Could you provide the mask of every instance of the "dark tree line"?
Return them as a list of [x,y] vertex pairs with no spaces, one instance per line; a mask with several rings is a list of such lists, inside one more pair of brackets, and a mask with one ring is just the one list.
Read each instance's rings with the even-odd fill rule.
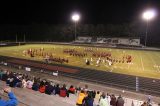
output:
[[[15,41],[17,35],[18,42],[19,41],[23,41],[25,36],[26,41],[54,41],[59,42],[61,41],[66,42],[74,40],[74,24],[67,25],[67,24],[64,25],[60,24],[56,25],[46,24],[37,24],[33,23],[35,24],[25,25],[5,24],[1,24],[0,27],[0,41],[7,41],[5,40],[11,41]],[[143,40],[145,36],[145,32],[146,24],[138,23],[131,23],[129,24],[126,23],[122,24],[99,24],[95,25],[91,24],[78,24],[77,27],[77,36],[83,36],[102,37],[141,37],[143,42]],[[149,31],[149,35],[153,34],[151,35],[153,36],[148,36],[148,39],[150,43],[156,43],[160,42],[160,36],[159,38],[160,33],[159,29],[156,27],[159,26],[160,25],[158,22],[155,27],[152,25]]]

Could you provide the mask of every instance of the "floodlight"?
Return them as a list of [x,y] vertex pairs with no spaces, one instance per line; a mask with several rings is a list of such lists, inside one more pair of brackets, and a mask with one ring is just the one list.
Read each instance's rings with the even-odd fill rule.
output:
[[72,15],[72,20],[74,21],[78,21],[80,18],[81,17],[77,14],[73,14],[75,15]]
[[156,10],[152,9],[148,9],[150,10],[146,10],[143,14],[143,19],[147,20],[146,32],[145,39],[145,46],[146,48],[147,40],[148,33],[149,21],[152,20],[156,15]]
[[72,15],[72,19],[75,23],[75,42],[76,40],[76,33],[77,33],[76,29],[76,25],[80,18],[79,14],[76,13]]
[[148,20],[149,20],[153,19],[156,15],[156,11],[154,10],[148,10],[144,12],[143,15],[143,19]]

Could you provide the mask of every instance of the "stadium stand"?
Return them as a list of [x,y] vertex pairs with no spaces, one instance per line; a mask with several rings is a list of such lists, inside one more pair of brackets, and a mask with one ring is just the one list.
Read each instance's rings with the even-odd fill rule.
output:
[[128,38],[130,37],[126,38],[109,38],[97,37],[99,38],[92,37],[94,38],[90,37],[78,37],[76,41],[74,42],[77,43],[85,43],[83,44],[87,43],[102,44],[115,45],[119,45],[123,46],[121,45],[126,46],[135,46],[139,47],[143,45],[140,44],[140,38],[132,38],[134,37],[130,38],[132,37]]
[[92,39],[92,37],[78,37],[75,42],[76,43],[91,43]]
[[[21,103],[22,105],[19,106],[31,106],[29,105],[36,106],[43,106],[45,105],[50,106],[54,105],[59,106],[75,106],[76,100],[78,96],[77,95],[79,94],[70,94],[69,98],[66,98],[60,97],[57,95],[47,95],[43,93],[39,93],[34,91],[30,89],[22,88],[24,89],[17,87],[13,89],[15,90],[14,91]],[[125,102],[124,106],[128,106],[132,104],[133,104],[137,106],[142,106],[140,105],[144,102],[143,101],[135,100],[136,99],[131,99],[123,97],[124,99],[124,104]],[[24,74],[18,73],[13,72],[14,77],[15,76],[23,75]],[[1,81],[0,86],[4,86],[5,84],[6,83],[2,82]],[[156,106],[158,105],[152,102],[152,106]],[[34,76],[28,76],[28,78],[32,78]],[[13,73],[11,73],[9,72],[8,76],[11,76],[9,75]],[[87,88],[90,92],[92,90],[88,88]],[[2,80],[3,80],[3,75],[1,76]],[[3,72],[3,70],[6,70],[4,69],[0,70]],[[118,96],[115,97],[118,98]],[[46,86],[47,88],[47,85]],[[40,102],[37,102],[38,101]]]

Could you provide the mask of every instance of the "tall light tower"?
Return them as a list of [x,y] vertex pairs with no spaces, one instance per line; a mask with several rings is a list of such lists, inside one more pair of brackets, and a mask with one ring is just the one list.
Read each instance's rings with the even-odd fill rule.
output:
[[145,48],[147,44],[148,28],[149,26],[149,21],[153,19],[156,15],[156,14],[155,10],[151,9],[152,10],[146,10],[143,14],[143,20],[144,18],[147,22],[146,29],[145,42]]
[[73,14],[72,17],[72,19],[75,23],[75,42],[76,40],[76,34],[77,32],[76,25],[80,18],[79,14]]

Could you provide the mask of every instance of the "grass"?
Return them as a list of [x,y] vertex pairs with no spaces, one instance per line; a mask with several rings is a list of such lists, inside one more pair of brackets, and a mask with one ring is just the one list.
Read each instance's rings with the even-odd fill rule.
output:
[[97,68],[96,64],[96,60],[99,58],[93,58],[93,65],[86,65],[85,62],[86,58],[90,59],[92,57],[92,53],[88,53],[87,57],[80,58],[81,57],[70,56],[69,54],[65,54],[64,55],[63,50],[67,48],[73,49],[74,47],[77,51],[82,52],[84,51],[84,48],[88,48],[89,47],[78,46],[64,45],[60,45],[42,44],[30,44],[26,45],[19,46],[5,47],[1,47],[0,50],[0,55],[7,56],[22,58],[27,59],[40,61],[44,61],[43,57],[37,56],[31,58],[29,55],[25,56],[23,55],[23,51],[31,48],[34,49],[38,49],[38,50],[42,47],[43,47],[45,52],[47,52],[52,53],[53,57],[57,57],[66,58],[69,60],[69,63],[65,63],[63,64],[74,66],[86,68],[95,69],[99,70],[108,71],[116,73],[120,73],[130,75],[146,77],[159,79],[160,77],[160,52],[158,51],[150,51],[136,50],[120,49],[102,48],[92,47],[93,51],[100,52],[110,52],[115,59],[120,59],[125,55],[131,55],[132,57],[133,58],[131,63],[112,63],[114,64],[110,66],[106,63],[104,63],[102,62]]

